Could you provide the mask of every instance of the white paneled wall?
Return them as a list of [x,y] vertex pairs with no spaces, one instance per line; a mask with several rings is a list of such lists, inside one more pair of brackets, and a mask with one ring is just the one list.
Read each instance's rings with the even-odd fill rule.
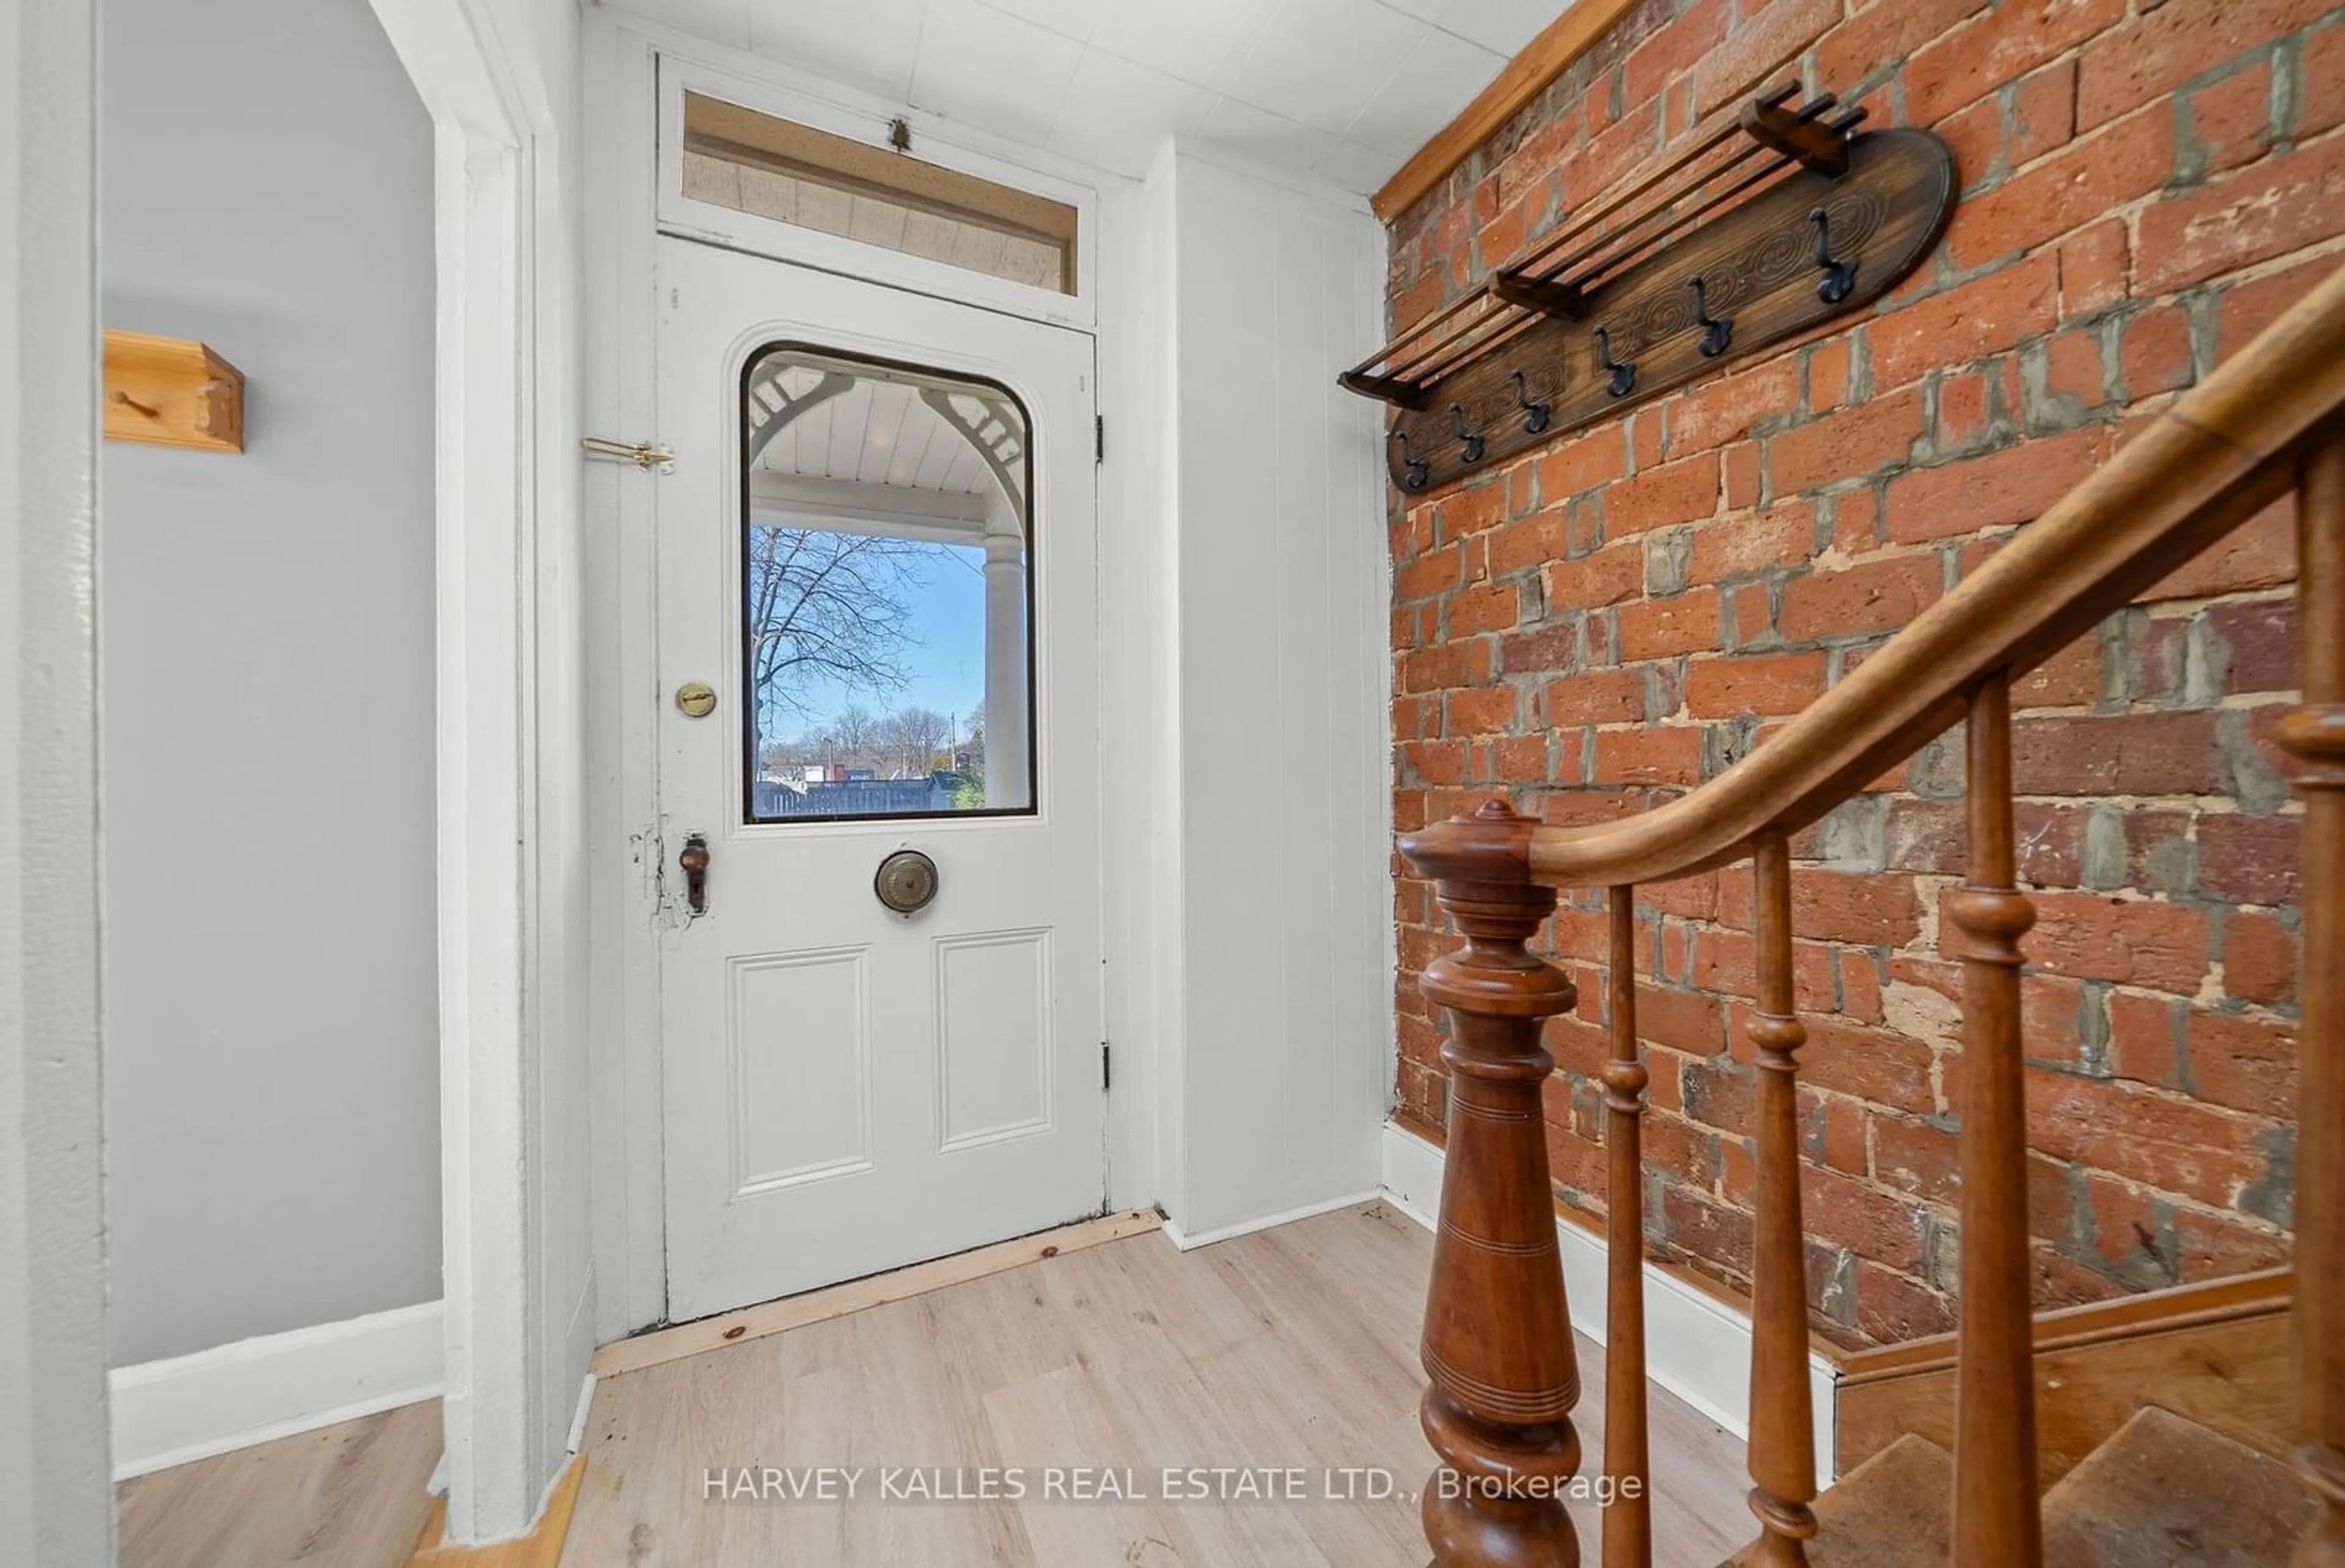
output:
[[1382,318],[1382,233],[1364,209],[1253,175],[1182,146],[1159,163],[1151,186],[1171,181],[1168,501],[1177,666],[1181,1027],[1163,1065],[1181,1147],[1161,1151],[1165,1204],[1178,1230],[1192,1240],[1375,1189],[1390,1067],[1388,693],[1381,474],[1375,407],[1336,388],[1334,373],[1377,339]]

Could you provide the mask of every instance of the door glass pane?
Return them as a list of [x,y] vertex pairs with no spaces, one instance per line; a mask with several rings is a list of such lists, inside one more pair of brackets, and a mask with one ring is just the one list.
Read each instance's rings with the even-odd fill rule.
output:
[[992,383],[786,343],[753,354],[744,372],[742,565],[747,818],[759,822],[1020,813],[1033,810],[1030,423],[1015,395]]

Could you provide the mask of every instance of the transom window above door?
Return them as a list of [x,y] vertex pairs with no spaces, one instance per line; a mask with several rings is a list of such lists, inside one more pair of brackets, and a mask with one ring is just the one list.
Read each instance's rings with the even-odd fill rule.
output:
[[1033,796],[1031,421],[1008,389],[963,376],[782,342],[753,353],[744,369],[741,563],[746,816],[751,823],[1030,813]]
[[1062,294],[1077,292],[1077,210],[1071,205],[687,90],[684,96],[682,191],[687,197]]

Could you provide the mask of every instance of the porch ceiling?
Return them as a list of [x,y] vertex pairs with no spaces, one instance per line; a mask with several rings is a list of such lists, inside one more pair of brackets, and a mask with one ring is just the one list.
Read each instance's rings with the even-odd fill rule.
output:
[[[966,495],[988,494],[994,488],[992,475],[973,445],[909,384],[859,378],[848,390],[808,407],[764,446],[757,467],[772,473],[856,481],[868,485]],[[793,377],[811,380],[810,372],[792,371]]]

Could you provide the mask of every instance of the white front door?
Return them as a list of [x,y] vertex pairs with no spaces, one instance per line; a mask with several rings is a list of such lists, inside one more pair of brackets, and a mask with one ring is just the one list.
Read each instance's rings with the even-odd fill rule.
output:
[[[676,465],[657,485],[659,766],[668,1316],[683,1320],[1055,1225],[1104,1208],[1092,339],[1086,334],[665,237],[658,242],[657,428]],[[702,866],[696,911],[685,862]]]

